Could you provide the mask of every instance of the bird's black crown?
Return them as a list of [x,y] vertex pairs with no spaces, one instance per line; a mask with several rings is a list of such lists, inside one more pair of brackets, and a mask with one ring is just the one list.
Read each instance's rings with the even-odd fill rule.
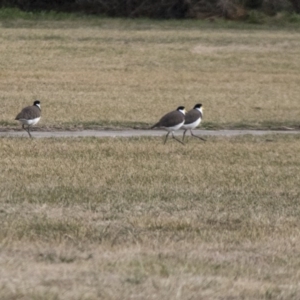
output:
[[200,109],[202,106],[203,105],[199,103],[195,105],[194,108],[194,109],[198,109],[196,108]]

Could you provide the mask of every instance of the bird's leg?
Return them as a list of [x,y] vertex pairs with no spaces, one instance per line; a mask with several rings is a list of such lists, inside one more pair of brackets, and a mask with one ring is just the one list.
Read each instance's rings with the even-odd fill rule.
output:
[[192,130],[190,130],[192,136],[200,139],[204,141],[205,141],[207,140],[199,136],[193,134]]
[[177,141],[184,145],[184,143],[175,137],[173,133],[172,132],[172,137]]
[[[25,127],[25,124],[22,124],[22,129],[24,129],[29,135],[31,137],[30,133],[28,131]],[[29,126],[28,125],[28,127],[29,127]]]
[[182,141],[183,143],[185,136],[187,130],[184,130]]
[[30,127],[29,124],[27,129],[29,129],[27,131],[31,139],[32,137],[30,133]]
[[165,144],[169,134],[171,133],[169,132],[168,132],[165,138],[164,143]]

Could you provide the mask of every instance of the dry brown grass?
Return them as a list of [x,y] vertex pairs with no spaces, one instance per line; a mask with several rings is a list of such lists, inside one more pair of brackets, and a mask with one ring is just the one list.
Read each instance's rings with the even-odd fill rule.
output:
[[235,126],[262,127],[299,126],[299,118],[300,32],[296,30],[231,29],[223,29],[214,24],[202,26],[199,22],[189,26],[179,22],[172,23],[152,21],[144,22],[103,19],[98,21],[62,21],[58,22],[26,21],[3,22],[1,27],[0,48],[1,65],[0,74],[1,126],[18,126],[13,120],[20,109],[37,98],[42,101],[43,117],[38,126],[43,127],[87,127],[95,125],[106,126],[128,126],[153,124],[163,114],[182,104],[189,108],[200,101],[206,107],[204,127],[217,126],[230,127]]
[[[300,136],[273,136],[265,137],[211,138],[205,143],[189,138],[186,147],[170,140],[165,147],[158,138],[104,139],[89,138],[37,140],[0,138],[0,299],[277,299],[298,299],[300,294],[299,252],[300,248],[299,219],[299,158]],[[196,25],[189,28],[178,23],[101,20],[90,22],[68,22],[16,21],[2,23],[0,41],[1,126],[13,126],[13,120],[19,109],[38,98],[42,101],[43,115],[40,127],[107,126],[127,126],[152,124],[164,113],[183,103],[188,108],[201,101],[206,109],[204,126],[249,126],[253,127],[290,125],[298,127],[299,109],[300,40],[298,31],[226,29]]]
[[0,139],[1,164],[0,171],[0,299],[298,299],[300,295],[299,253],[300,249],[299,214],[299,154],[300,140],[299,135],[287,136],[273,136],[264,137],[212,138],[205,143],[189,138],[186,147],[170,140],[165,147],[158,138],[112,139],[52,139],[38,140],[7,138]]

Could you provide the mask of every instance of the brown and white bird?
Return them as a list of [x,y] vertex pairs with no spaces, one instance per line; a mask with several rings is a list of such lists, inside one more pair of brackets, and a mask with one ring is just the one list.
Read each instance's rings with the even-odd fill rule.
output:
[[154,127],[162,128],[168,131],[168,132],[164,141],[164,145],[170,133],[172,133],[172,138],[173,138],[177,141],[183,144],[183,142],[177,139],[174,135],[174,131],[175,131],[181,128],[184,123],[185,119],[185,107],[183,106],[179,106],[176,110],[168,113],[161,118],[159,122],[152,126],[151,129],[156,128]]
[[182,125],[182,129],[184,129],[183,137],[182,141],[184,141],[184,138],[187,131],[190,130],[192,136],[200,139],[206,141],[203,138],[193,134],[192,129],[195,129],[201,122],[203,115],[203,109],[202,104],[196,104],[193,109],[192,109],[186,113],[185,118],[185,122],[183,126]]
[[[30,126],[34,125],[38,123],[41,117],[41,105],[39,100],[35,100],[33,104],[34,105],[23,108],[21,112],[16,116],[15,120],[17,120],[22,124],[22,128],[28,133],[31,138],[32,138],[31,134],[30,133]],[[26,130],[25,125],[27,125],[27,129]]]

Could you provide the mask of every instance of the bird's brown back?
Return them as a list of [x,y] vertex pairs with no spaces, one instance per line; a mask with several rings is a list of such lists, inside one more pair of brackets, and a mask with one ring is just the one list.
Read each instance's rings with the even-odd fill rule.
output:
[[37,106],[33,105],[34,106],[30,106],[23,108],[21,112],[16,116],[16,120],[23,119],[29,120],[32,119],[39,118],[41,115],[41,111]]
[[158,124],[159,127],[171,127],[181,123],[184,122],[185,118],[183,114],[180,111],[176,110],[169,113],[168,113],[161,118]]

